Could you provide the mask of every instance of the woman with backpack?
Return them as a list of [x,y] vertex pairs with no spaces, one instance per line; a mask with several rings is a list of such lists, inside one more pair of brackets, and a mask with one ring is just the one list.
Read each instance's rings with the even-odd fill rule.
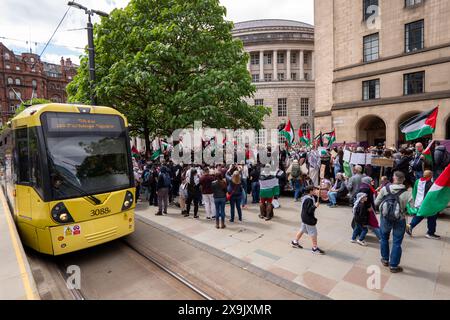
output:
[[286,172],[286,174],[290,175],[292,187],[294,190],[294,196],[295,202],[298,202],[302,191],[301,189],[301,185],[300,180],[302,172],[301,171],[301,167],[298,160],[295,159],[291,165]]
[[241,206],[242,196],[242,192],[241,176],[239,171],[235,170],[231,177],[230,172],[233,170],[231,169],[227,172],[226,176],[228,187],[227,189],[228,193],[227,197],[230,201],[231,211],[231,215],[230,222],[234,222],[235,212],[235,206],[238,214],[239,221],[242,221],[242,211]]

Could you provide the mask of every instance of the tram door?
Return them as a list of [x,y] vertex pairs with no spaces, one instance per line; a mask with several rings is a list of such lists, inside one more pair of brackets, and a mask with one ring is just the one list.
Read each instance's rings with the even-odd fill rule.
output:
[[15,206],[17,215],[21,218],[28,220],[32,220],[30,194],[31,188],[29,187],[30,183],[30,170],[28,140],[28,130],[26,127],[15,130],[15,139],[14,154],[16,182],[15,195]]

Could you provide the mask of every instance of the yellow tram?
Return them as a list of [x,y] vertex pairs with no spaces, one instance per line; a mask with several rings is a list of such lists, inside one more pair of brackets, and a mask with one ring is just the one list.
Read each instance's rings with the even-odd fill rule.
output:
[[134,226],[135,191],[127,119],[113,108],[62,104],[46,104],[29,107],[12,119],[0,137],[1,184],[12,212],[22,240],[25,245],[45,254],[58,255],[97,245],[133,233]]

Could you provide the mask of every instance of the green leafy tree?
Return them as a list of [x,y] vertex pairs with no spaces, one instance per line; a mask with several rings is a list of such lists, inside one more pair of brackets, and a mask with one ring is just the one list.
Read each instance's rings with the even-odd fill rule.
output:
[[[250,106],[242,98],[253,96],[256,89],[251,83],[251,78],[247,70],[248,54],[244,52],[242,42],[231,37],[232,23],[224,20],[226,9],[220,5],[218,0],[131,0],[126,8],[114,10],[108,18],[102,18],[101,23],[95,26],[96,74],[95,92],[99,104],[113,106],[126,115],[131,123],[131,132],[145,137],[147,150],[151,149],[149,135],[170,135],[175,129],[190,127],[196,119],[203,121],[204,126],[219,128],[249,128],[260,129],[263,118],[270,113],[270,109],[262,106]],[[87,57],[83,57],[76,77],[68,86],[69,101],[86,103],[90,101],[88,62]]]

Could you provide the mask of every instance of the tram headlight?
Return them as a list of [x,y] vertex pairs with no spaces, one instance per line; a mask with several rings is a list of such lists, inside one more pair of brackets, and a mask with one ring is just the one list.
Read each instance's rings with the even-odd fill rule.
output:
[[134,199],[134,198],[133,194],[129,191],[127,191],[125,196],[122,208],[122,211],[130,209],[133,203]]
[[51,212],[52,218],[55,222],[60,223],[70,223],[74,222],[74,220],[65,206],[64,203],[60,202],[54,206]]

